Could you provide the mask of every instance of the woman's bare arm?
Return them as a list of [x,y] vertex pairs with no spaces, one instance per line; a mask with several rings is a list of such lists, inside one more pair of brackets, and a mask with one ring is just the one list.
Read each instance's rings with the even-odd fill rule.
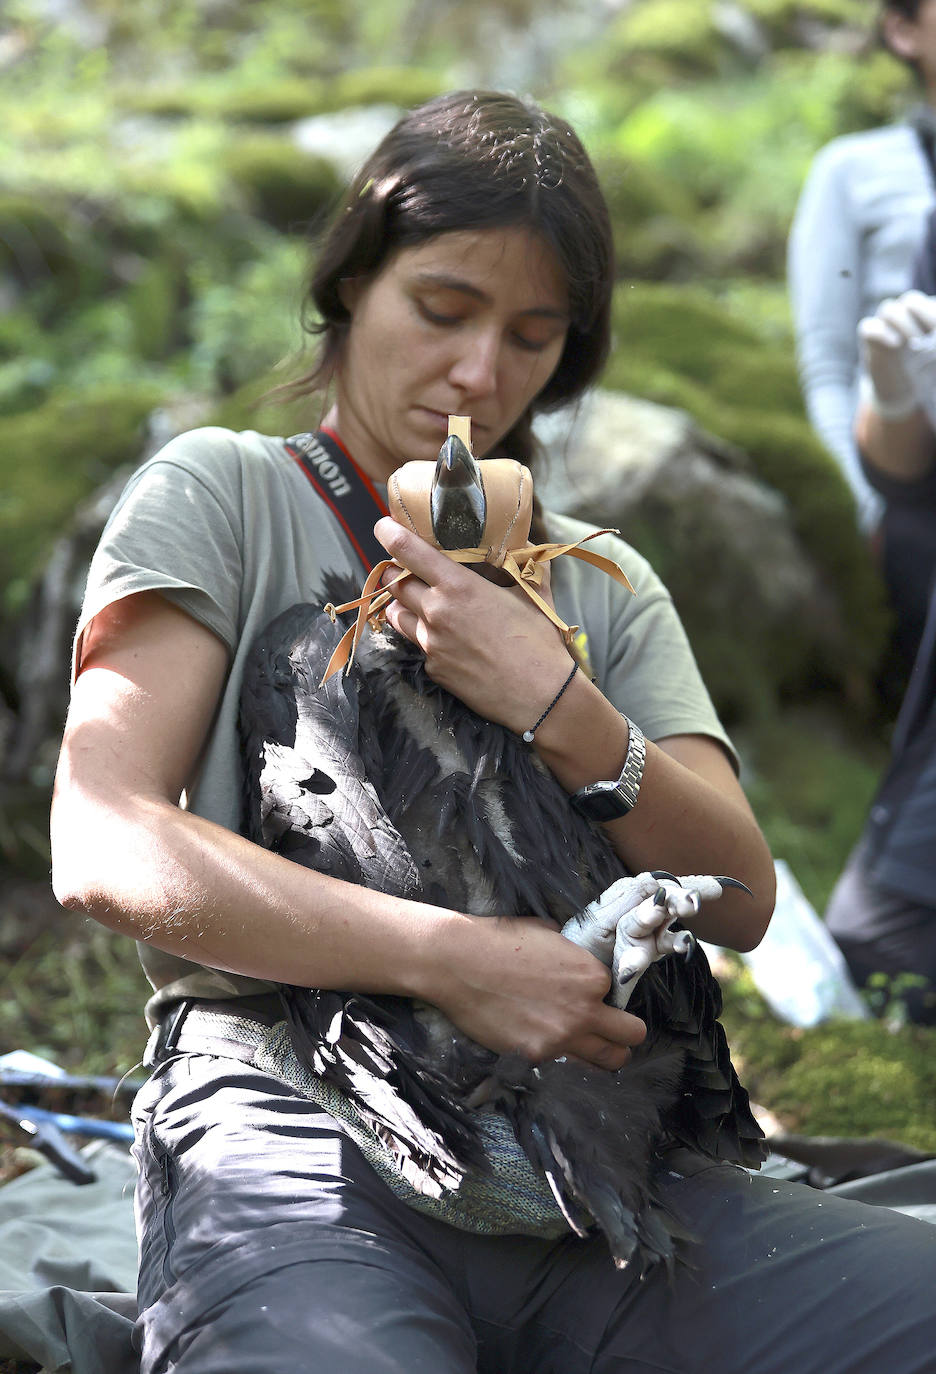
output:
[[414,995],[437,1004],[469,1035],[494,1050],[517,1050],[536,1060],[571,1053],[607,1068],[618,1067],[645,1032],[642,1021],[603,1004],[611,979],[602,964],[536,920],[490,920],[386,896],[309,871],[179,807],[179,797],[192,775],[213,718],[228,666],[226,650],[216,636],[156,594],[139,594],[109,608],[91,626],[63,741],[52,812],[53,882],[59,901],[121,932],[172,953],[231,972],[302,985]]
[[859,407],[855,423],[855,434],[858,447],[867,462],[884,474],[899,481],[916,481],[928,475],[936,462],[936,437],[928,419],[922,410],[918,409],[905,418],[897,420],[886,419],[870,404],[866,402]]

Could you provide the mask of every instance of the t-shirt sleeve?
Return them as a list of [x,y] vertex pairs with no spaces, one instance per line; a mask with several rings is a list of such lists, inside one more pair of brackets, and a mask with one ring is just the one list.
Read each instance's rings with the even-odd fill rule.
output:
[[73,681],[80,670],[83,637],[92,620],[107,606],[138,592],[158,591],[218,636],[232,653],[238,641],[243,567],[242,544],[243,513],[239,447],[233,434],[222,429],[205,429],[178,437],[133,475],[113,510],[91,563],[73,653]]

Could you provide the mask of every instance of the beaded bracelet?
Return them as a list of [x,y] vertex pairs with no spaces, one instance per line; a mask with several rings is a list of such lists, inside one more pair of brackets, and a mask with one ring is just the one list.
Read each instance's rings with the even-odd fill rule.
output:
[[533,742],[535,732],[558,702],[570,684],[578,669],[578,665],[574,664],[567,678],[555,696],[532,727],[522,732],[521,738],[528,743]]

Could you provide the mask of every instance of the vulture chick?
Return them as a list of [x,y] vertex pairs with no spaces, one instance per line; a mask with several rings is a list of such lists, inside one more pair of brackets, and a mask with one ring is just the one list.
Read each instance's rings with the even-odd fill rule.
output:
[[[303,1063],[348,1094],[418,1188],[431,1195],[457,1185],[467,1169],[489,1169],[478,1123],[483,1111],[501,1110],[533,1165],[544,1173],[569,1226],[580,1234],[599,1226],[616,1264],[672,1262],[680,1238],[655,1189],[661,1149],[683,1144],[714,1158],[758,1166],[766,1152],[719,1023],[720,990],[691,934],[672,926],[733,880],[651,874],[628,876],[602,831],[570,808],[567,795],[530,748],[506,728],[483,719],[427,677],[421,652],[386,626],[362,640],[349,670],[322,680],[343,628],[313,604],[299,604],[277,617],[258,640],[245,673],[240,719],[247,761],[244,833],[292,860],[345,881],[479,915],[540,917],[594,953],[613,969],[615,1000],[646,1020],[648,1036],[624,1070],[612,1073],[570,1060],[535,1065],[517,1055],[501,1057],[468,1039],[437,1009],[406,998],[286,986],[280,990],[295,1051]],[[449,517],[463,547],[465,522],[483,517],[483,494],[471,493],[470,468],[450,439],[443,482],[456,497],[452,506],[435,490],[435,517],[444,538]],[[351,600],[355,590],[335,581],[321,589],[322,603]]]

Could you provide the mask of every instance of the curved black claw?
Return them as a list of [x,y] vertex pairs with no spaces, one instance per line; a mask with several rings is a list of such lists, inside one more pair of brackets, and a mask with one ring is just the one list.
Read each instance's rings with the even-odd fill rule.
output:
[[686,930],[685,932],[689,937],[685,950],[683,952],[683,956],[686,963],[690,963],[697,953],[699,945],[698,938],[690,931]]
[[722,876],[716,876],[715,879],[722,887],[734,887],[742,890],[753,898],[753,892],[741,881],[730,877]]
[[659,870],[657,871],[651,871],[650,876],[657,880],[668,880],[676,883],[681,886],[677,877],[667,871]]
[[486,519],[486,500],[480,470],[476,461],[460,438],[450,434],[439,452],[430,492],[430,510],[433,533],[441,548],[452,550],[478,547],[482,541]]
[[653,905],[664,905],[667,899],[667,895],[664,888],[660,887],[654,895],[653,900]]

